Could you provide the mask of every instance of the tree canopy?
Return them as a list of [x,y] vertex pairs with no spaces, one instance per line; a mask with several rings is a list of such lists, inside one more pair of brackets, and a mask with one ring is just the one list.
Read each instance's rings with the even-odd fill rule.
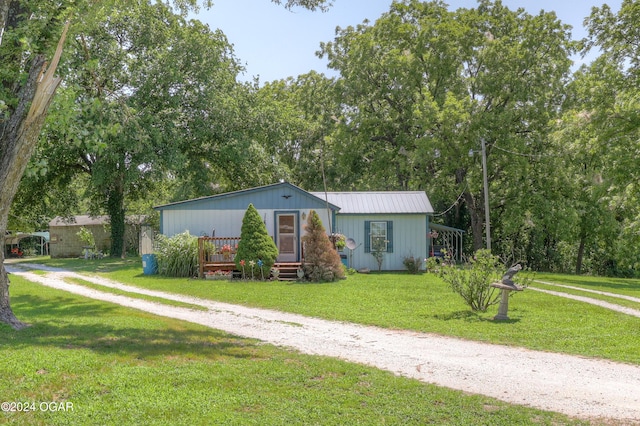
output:
[[[91,1],[27,2],[0,0],[0,136],[0,231],[3,236],[9,222],[9,207],[15,199],[13,214],[21,222],[44,222],[47,214],[70,214],[81,209],[108,214],[119,224],[125,213],[152,199],[160,203],[263,184],[285,178],[309,190],[426,190],[437,212],[434,221],[469,231],[467,253],[484,246],[485,221],[481,140],[485,142],[493,251],[507,263],[521,262],[536,269],[634,275],[640,266],[640,211],[638,207],[639,76],[638,57],[640,4],[625,0],[616,14],[606,5],[595,9],[585,23],[589,36],[584,40],[572,40],[570,29],[552,12],[527,13],[524,9],[511,10],[500,1],[479,0],[476,7],[452,10],[442,1],[397,0],[377,21],[338,29],[334,39],[321,44],[318,53],[338,75],[331,78],[313,71],[262,85],[236,81],[241,68],[228,39],[221,33],[185,16],[188,11],[212,2]],[[37,120],[26,120],[46,58],[52,58],[67,19],[72,23],[58,70],[64,80],[55,79],[58,95],[47,99]],[[273,0],[282,6],[324,10],[332,2],[317,0]],[[576,70],[570,58],[580,49],[600,51],[597,60]],[[19,213],[30,203],[36,205],[29,215]],[[33,125],[28,132],[17,132],[25,122]],[[123,252],[116,241],[111,254]]]
[[[91,0],[63,0],[55,2],[8,0],[0,0],[0,246],[4,247],[10,209],[17,192],[19,183],[33,154],[55,93],[62,80],[55,75],[62,52],[70,20],[78,20],[85,29],[101,30],[95,24],[105,17],[113,17],[103,28],[102,38],[79,32],[73,36],[86,55],[79,55],[89,61],[69,74],[78,77],[75,87],[69,85],[81,98],[80,107],[85,117],[95,121],[82,122],[86,132],[75,134],[74,143],[93,139],[98,152],[85,154],[85,166],[101,170],[94,182],[94,190],[101,190],[108,210],[117,224],[124,213],[123,198],[128,183],[127,176],[160,169],[132,161],[139,151],[122,146],[122,140],[134,141],[136,146],[152,141],[165,130],[157,127],[147,134],[138,130],[149,130],[147,119],[138,115],[138,108],[145,106],[135,102],[121,102],[124,96],[136,100],[135,75],[145,78],[153,76],[153,70],[147,66],[162,65],[153,49],[139,50],[140,45],[149,47],[150,40],[162,39],[164,24],[175,22],[174,11],[182,16],[201,5],[211,7],[212,1],[182,0],[149,2],[141,0],[134,3],[117,0],[97,1]],[[7,274],[0,261],[0,320],[18,328],[25,326],[16,319],[10,307]],[[146,27],[136,28],[133,21],[126,16],[130,11],[151,10],[154,4],[166,20],[155,28]],[[288,0],[284,5],[289,8],[299,6],[312,9],[328,7],[331,3],[324,0]],[[97,51],[110,54],[103,62],[97,63],[95,55]],[[100,167],[91,162],[92,153],[103,158]],[[105,155],[105,148],[117,146],[119,141],[121,147]],[[119,240],[122,229],[117,225],[115,233]],[[176,126],[183,124],[180,117],[174,117]],[[111,65],[111,74],[99,74]],[[116,242],[112,248],[116,254],[121,250]],[[185,55],[190,51],[191,45],[183,46]],[[144,55],[149,53],[150,64],[144,62]],[[130,62],[132,58],[141,59],[137,64]],[[126,33],[128,37],[121,39],[115,37]],[[146,14],[138,15],[145,23]],[[124,60],[119,70],[117,60]],[[50,64],[45,63],[47,58],[53,58]],[[147,84],[152,84],[153,80],[146,79]],[[170,96],[175,87],[169,87]],[[47,163],[38,163],[43,169]],[[113,175],[108,174],[108,170],[115,171]],[[0,258],[4,260],[4,249]]]

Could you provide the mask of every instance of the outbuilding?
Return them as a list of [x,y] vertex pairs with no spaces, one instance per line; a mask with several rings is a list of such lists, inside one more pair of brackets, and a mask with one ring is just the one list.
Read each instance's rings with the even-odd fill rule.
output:
[[[109,216],[104,215],[98,216],[82,215],[78,215],[67,218],[63,217],[57,217],[49,222],[49,232],[50,236],[49,245],[50,254],[52,258],[82,257],[85,253],[86,243],[81,240],[78,234],[81,228],[85,228],[93,234],[95,245],[92,249],[98,252],[107,253],[111,247],[110,224]],[[138,249],[140,229],[141,223],[145,221],[145,216],[127,216],[125,227],[125,243],[128,248]]]

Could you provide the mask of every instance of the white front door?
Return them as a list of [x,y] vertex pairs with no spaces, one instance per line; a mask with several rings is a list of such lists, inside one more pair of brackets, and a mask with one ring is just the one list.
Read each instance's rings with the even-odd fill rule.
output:
[[293,213],[281,213],[277,215],[277,246],[279,251],[278,262],[294,262],[298,261],[298,247],[297,222],[297,214]]

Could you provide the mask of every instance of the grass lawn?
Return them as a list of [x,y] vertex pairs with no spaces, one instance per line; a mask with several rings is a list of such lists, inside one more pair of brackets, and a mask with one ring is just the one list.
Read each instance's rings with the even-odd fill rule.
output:
[[[136,286],[250,306],[264,307],[313,316],[392,328],[417,330],[489,342],[640,364],[639,339],[640,319],[581,302],[533,291],[518,292],[510,299],[509,310],[510,321],[498,322],[491,320],[497,312],[497,305],[491,307],[487,313],[474,313],[440,279],[431,274],[411,275],[403,273],[355,274],[340,282],[323,284],[271,282],[213,281],[169,278],[143,275],[140,259],[88,261],[86,260],[45,260],[48,265],[70,268],[80,272],[97,272],[101,275]],[[617,279],[536,274],[536,279],[554,281],[594,289],[640,296],[640,281]],[[608,299],[606,300],[640,309],[639,303]],[[583,293],[589,297],[598,297],[590,293]]]
[[[583,424],[560,415],[507,404],[488,398],[470,395],[395,376],[390,373],[329,358],[303,355],[185,322],[173,320],[85,298],[31,283],[14,275],[11,283],[12,305],[18,317],[33,325],[21,332],[0,324],[0,393],[3,401],[13,401],[34,411],[0,413],[0,422],[21,425],[82,425],[91,424],[200,425],[367,424],[391,424],[538,425]],[[335,291],[350,281],[333,286],[268,285],[244,287],[246,293],[268,288],[267,293],[296,291],[285,299],[305,292]],[[201,293],[216,296],[224,290],[249,285],[224,283],[224,288],[216,290],[207,282],[156,279],[162,286],[182,288],[192,284]],[[109,274],[114,278],[130,276],[135,283],[148,285],[154,281],[126,266],[118,272]],[[367,282],[353,279],[354,284],[364,286]],[[401,292],[390,297],[398,303]],[[493,327],[489,321],[479,321],[486,327]],[[267,299],[275,303],[276,298],[272,293]],[[65,411],[51,411],[62,406]]]

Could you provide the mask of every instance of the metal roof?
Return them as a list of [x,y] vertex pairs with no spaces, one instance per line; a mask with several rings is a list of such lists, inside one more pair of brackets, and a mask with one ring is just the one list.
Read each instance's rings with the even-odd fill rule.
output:
[[[328,202],[340,207],[339,214],[429,214],[434,212],[426,193],[422,191],[369,191],[365,192],[330,192],[326,193]],[[311,192],[312,195],[325,200],[325,192]]]
[[31,237],[38,237],[44,239],[45,242],[49,242],[50,238],[50,232],[35,232],[31,233],[24,233],[10,234],[5,237],[5,245],[14,245],[19,244],[20,240],[25,239]]
[[104,215],[102,216],[77,215],[69,218],[61,217],[56,217],[49,222],[49,226],[80,226],[103,225],[109,223],[109,216]]
[[[89,215],[76,215],[68,218],[57,216],[49,222],[49,227],[87,226],[100,225],[105,225],[110,223],[110,217],[106,215],[93,216]],[[146,215],[127,215],[125,218],[125,223],[130,224],[143,224],[146,220]]]

